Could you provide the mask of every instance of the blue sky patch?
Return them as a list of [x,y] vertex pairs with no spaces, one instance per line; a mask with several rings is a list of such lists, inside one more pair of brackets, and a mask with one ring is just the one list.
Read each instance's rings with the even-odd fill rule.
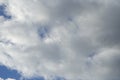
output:
[[43,39],[44,38],[48,36],[49,30],[47,27],[40,27],[42,28],[38,29],[38,35],[41,36],[39,37]]
[[0,16],[2,16],[6,19],[11,19],[13,17],[9,15],[6,13],[6,5],[4,4],[0,4]]
[[[6,67],[7,66],[2,66],[1,64],[0,69],[0,77],[4,79],[11,78],[18,80],[20,80],[21,76],[22,77],[16,70],[12,70]],[[24,78],[23,80],[45,80],[44,77],[36,77],[28,79]]]
[[22,76],[15,70],[13,70],[6,68],[8,67],[2,66],[0,66],[0,77],[5,79],[8,78],[14,78],[18,80],[20,80],[18,79]]

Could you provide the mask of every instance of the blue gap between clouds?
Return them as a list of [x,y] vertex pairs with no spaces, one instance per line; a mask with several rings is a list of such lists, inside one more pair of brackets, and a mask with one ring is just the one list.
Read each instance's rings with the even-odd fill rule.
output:
[[38,34],[41,39],[43,39],[47,37],[49,32],[49,31],[48,27],[44,26],[42,28],[41,26],[38,30]]
[[[21,76],[22,77],[16,70],[12,70],[6,67],[7,66],[0,65],[0,77],[4,79],[11,78],[13,78],[17,80],[20,80]],[[44,77],[35,77],[28,79],[24,78],[23,80],[45,80]]]
[[7,6],[4,4],[0,4],[0,16],[2,16],[6,19],[11,19],[12,17],[12,16],[7,14],[6,9]]
[[[20,80],[21,76],[22,77],[16,70],[12,70],[6,67],[7,66],[0,65],[0,77],[4,79],[11,78],[13,78],[17,80]],[[26,79],[28,78],[24,78],[21,80],[45,80],[44,77],[32,77],[34,78]],[[62,77],[57,76],[52,80],[66,80],[66,79]]]
[[22,76],[15,70],[12,70],[7,68],[7,67],[1,65],[0,68],[0,77],[5,79],[8,78],[15,78],[16,80],[20,80],[18,79]]

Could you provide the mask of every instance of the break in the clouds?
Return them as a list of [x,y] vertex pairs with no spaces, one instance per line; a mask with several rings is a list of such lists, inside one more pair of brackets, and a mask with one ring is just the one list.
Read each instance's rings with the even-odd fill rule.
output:
[[[118,0],[0,0],[0,65],[3,65],[11,69],[16,70],[25,78],[40,77],[44,77],[45,80],[53,80],[51,79],[60,80],[120,80],[120,37],[119,39],[120,31],[120,1]],[[10,80],[12,79],[7,79]]]

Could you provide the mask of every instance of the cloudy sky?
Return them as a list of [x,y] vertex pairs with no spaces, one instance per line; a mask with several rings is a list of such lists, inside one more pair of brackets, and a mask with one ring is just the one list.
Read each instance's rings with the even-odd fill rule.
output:
[[0,0],[0,80],[120,80],[120,0]]

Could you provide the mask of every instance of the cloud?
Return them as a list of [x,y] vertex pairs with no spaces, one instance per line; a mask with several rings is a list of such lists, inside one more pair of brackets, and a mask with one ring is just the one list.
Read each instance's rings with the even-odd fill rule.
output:
[[15,80],[17,79],[10,78],[5,79],[8,80]]
[[78,79],[87,80],[120,80],[119,74],[120,75],[119,67],[120,67],[119,63],[120,59],[119,42],[119,10],[120,6],[119,5],[119,1],[107,0],[103,1],[97,0],[99,1],[91,0],[55,0],[57,1],[51,0],[52,1],[44,0],[31,0],[27,1],[23,0],[9,0],[7,1],[1,0],[0,4],[1,3],[6,5],[7,12],[12,18],[8,20],[4,20],[0,18],[0,25],[1,23],[0,30],[0,64],[16,70],[24,77],[28,78],[42,76],[46,79],[51,79],[56,78],[56,76],[64,78],[68,80],[80,80]]
[[15,80],[17,79],[9,78],[5,79],[1,78],[0,79],[1,80]]
[[3,80],[1,77],[0,80]]

